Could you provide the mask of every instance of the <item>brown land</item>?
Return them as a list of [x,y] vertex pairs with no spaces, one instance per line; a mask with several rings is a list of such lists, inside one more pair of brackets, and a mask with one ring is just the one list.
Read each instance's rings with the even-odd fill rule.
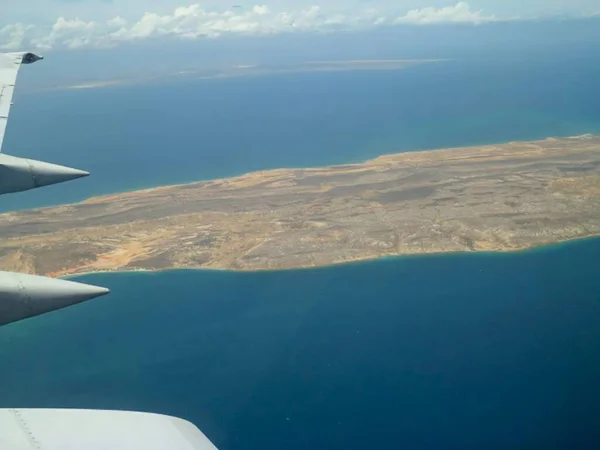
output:
[[154,270],[191,267],[252,270],[309,267],[395,255],[465,251],[509,251],[600,234],[600,137],[589,136],[387,155],[365,163],[310,169],[284,169],[252,173],[239,177],[157,188],[90,199],[80,203],[41,209],[0,214],[0,269],[58,276],[86,272],[120,270]]

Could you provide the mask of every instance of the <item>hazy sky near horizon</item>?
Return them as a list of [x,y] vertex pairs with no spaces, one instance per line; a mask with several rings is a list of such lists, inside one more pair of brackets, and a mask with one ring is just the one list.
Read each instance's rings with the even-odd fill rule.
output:
[[270,35],[300,31],[334,31],[342,29],[367,29],[382,26],[428,26],[447,23],[458,23],[476,25],[500,21],[542,19],[556,16],[581,17],[600,15],[600,5],[597,0],[395,0],[279,0],[275,3],[256,3],[251,0],[233,0],[226,3],[221,0],[208,0],[202,3],[186,2],[182,0],[20,0],[20,2],[0,2],[0,49],[7,51],[25,48],[54,49],[98,48],[116,46],[123,43],[158,38],[175,37],[187,40],[202,38],[216,38],[226,35]]
[[[76,16],[84,20],[94,20],[111,18],[117,15],[133,19],[147,12],[166,15],[179,7],[187,7],[197,2],[205,10],[222,10],[234,5],[240,5],[247,9],[257,5],[256,0],[234,0],[227,2],[220,0],[191,1],[178,0],[22,0],[18,2],[4,2],[0,7],[0,16],[4,22],[8,23],[31,16],[53,20],[61,16]],[[597,0],[468,0],[469,5],[476,10],[483,10],[489,14],[497,14],[513,16],[542,16],[550,14],[561,14],[574,15],[589,14],[600,10],[600,5]],[[376,8],[385,11],[407,12],[410,10],[430,7],[441,8],[455,5],[460,0],[278,0],[265,5],[274,10],[291,11],[317,5],[324,9],[339,10],[359,10],[366,7]]]

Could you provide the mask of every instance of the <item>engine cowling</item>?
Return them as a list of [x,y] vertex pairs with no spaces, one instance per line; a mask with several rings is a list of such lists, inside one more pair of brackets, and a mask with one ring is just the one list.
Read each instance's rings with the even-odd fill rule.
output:
[[9,193],[18,192],[59,183],[87,176],[88,172],[63,166],[30,159],[16,157],[0,153],[0,195]]

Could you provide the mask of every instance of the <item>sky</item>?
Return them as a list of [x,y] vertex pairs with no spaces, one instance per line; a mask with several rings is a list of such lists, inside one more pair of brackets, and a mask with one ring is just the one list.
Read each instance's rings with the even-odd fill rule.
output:
[[0,3],[0,50],[7,51],[33,49],[48,51],[61,49],[110,48],[133,42],[172,38],[183,40],[216,39],[226,36],[269,36],[302,32],[333,32],[341,30],[361,30],[381,27],[426,26],[454,23],[476,26],[492,22],[538,20],[559,17],[573,18],[600,16],[600,1],[593,0],[390,0],[279,0],[275,3],[256,3],[250,0],[232,0],[228,2],[209,0],[199,3],[182,0],[21,0]]

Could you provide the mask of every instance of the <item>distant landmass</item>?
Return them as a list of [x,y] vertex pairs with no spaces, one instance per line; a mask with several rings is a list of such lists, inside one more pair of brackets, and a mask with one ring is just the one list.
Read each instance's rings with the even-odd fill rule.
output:
[[295,64],[277,65],[240,65],[226,68],[202,70],[193,73],[203,79],[218,78],[226,78],[253,75],[292,73],[325,72],[340,71],[369,70],[398,70],[419,64],[448,61],[444,59],[383,59],[381,60],[360,60],[318,61]]
[[308,169],[284,169],[256,172],[237,177],[156,188],[94,198],[75,204],[0,214],[0,265],[1,269],[57,276],[100,271],[157,270],[176,268],[207,268],[241,270],[285,269],[320,266],[397,255],[474,251],[511,251],[600,234],[600,136],[586,135],[576,137],[386,155],[363,163]]
[[314,61],[292,64],[245,64],[222,66],[199,67],[170,73],[164,73],[149,75],[142,77],[133,77],[111,80],[92,80],[80,83],[61,86],[57,89],[87,89],[121,85],[137,84],[147,82],[162,82],[176,78],[193,79],[205,79],[234,78],[248,76],[298,73],[369,70],[399,70],[420,64],[448,61],[447,59],[384,59],[374,60],[366,59],[364,60],[348,60]]

